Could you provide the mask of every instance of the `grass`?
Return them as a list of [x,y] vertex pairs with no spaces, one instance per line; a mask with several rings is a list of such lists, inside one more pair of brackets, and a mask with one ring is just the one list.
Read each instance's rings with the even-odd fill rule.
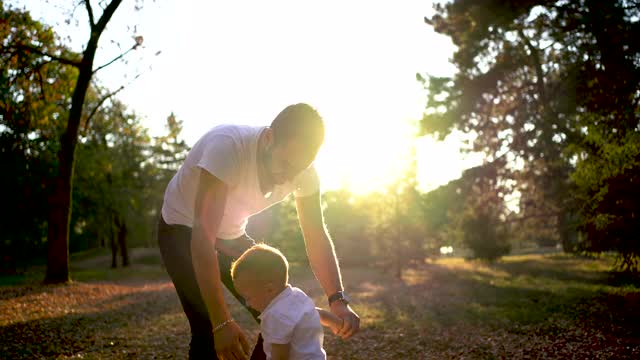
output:
[[[573,358],[632,359],[640,356],[640,292],[637,282],[617,281],[609,271],[614,260],[610,258],[589,259],[559,254],[507,256],[494,265],[452,257],[432,260],[405,270],[400,280],[377,268],[343,267],[344,283],[363,322],[360,334],[352,340],[342,341],[328,332],[325,337],[325,347],[330,359],[466,359]],[[185,358],[188,342],[188,324],[155,249],[134,249],[131,253],[132,266],[111,270],[109,253],[85,254],[71,258],[73,284],[47,287],[37,284],[43,277],[42,268],[37,268],[18,279],[0,278],[0,341],[0,353],[12,354],[13,358],[83,358],[87,359],[154,358]],[[318,306],[326,306],[324,294],[307,265],[294,264],[291,269],[291,282],[312,296]],[[234,317],[247,330],[253,340],[257,334],[257,326],[235,301],[227,296]]]
[[[459,285],[452,290],[462,291],[462,298],[473,299],[465,304],[460,304],[461,320],[465,322],[473,322],[503,327],[506,324],[529,325],[543,322],[549,318],[561,316],[575,320],[578,314],[575,310],[576,304],[596,296],[605,295],[625,294],[637,291],[634,285],[622,288],[609,284],[610,275],[608,271],[612,264],[612,259],[607,258],[592,260],[571,256],[553,254],[555,255],[530,255],[506,257],[502,261],[492,264],[454,259],[444,259],[433,262],[433,266],[446,270],[447,283]],[[450,314],[446,313],[446,322],[451,320]]]
[[[400,282],[383,274],[367,275],[360,286],[364,288],[360,295],[367,294],[366,306],[358,308],[367,326],[378,332],[388,332],[391,324],[399,331],[398,336],[425,340],[413,344],[413,348],[428,353],[435,350],[436,354],[429,358],[438,358],[443,354],[455,354],[453,358],[517,358],[525,355],[518,350],[525,349],[535,358],[541,353],[560,353],[570,347],[584,348],[585,354],[597,353],[598,349],[589,349],[590,338],[564,339],[566,348],[556,344],[561,338],[571,335],[577,329],[586,334],[607,339],[601,346],[609,349],[615,348],[615,358],[634,358],[614,343],[622,338],[634,344],[626,349],[631,353],[640,354],[638,338],[640,320],[637,284],[618,286],[611,282],[610,268],[614,261],[610,258],[588,259],[566,255],[525,255],[508,257],[494,264],[489,264],[457,258],[442,258],[404,272]],[[350,353],[348,346],[337,343],[338,353]],[[394,348],[394,342],[385,341],[384,349]],[[395,347],[402,349],[407,343],[400,341]],[[602,351],[604,358],[611,356],[606,349]],[[401,358],[397,349],[392,358]],[[598,332],[605,327],[608,332]]]

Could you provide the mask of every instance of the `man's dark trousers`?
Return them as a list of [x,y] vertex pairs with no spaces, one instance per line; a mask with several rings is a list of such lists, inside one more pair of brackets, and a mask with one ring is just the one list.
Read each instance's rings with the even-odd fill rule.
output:
[[[218,359],[215,349],[212,327],[205,304],[202,298],[192,265],[191,248],[191,228],[183,225],[169,225],[161,217],[158,226],[158,241],[163,262],[175,286],[179,298],[190,325],[191,331],[191,339],[189,353],[189,359]],[[255,320],[259,322],[258,312],[248,307],[243,299],[235,289],[230,274],[230,269],[233,258],[218,252],[218,256],[221,280],[227,288],[242,305],[251,313]],[[260,335],[250,360],[261,360],[266,358],[262,345],[262,337]],[[232,241],[236,244],[241,244],[246,248],[254,244],[253,240],[246,235]]]

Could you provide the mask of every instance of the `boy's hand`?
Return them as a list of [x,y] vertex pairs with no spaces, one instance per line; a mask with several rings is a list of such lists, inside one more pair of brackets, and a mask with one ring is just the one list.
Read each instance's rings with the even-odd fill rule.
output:
[[214,340],[216,352],[221,359],[228,360],[244,360],[249,359],[250,353],[250,347],[242,330],[236,322],[231,322],[222,328],[214,333]]
[[341,301],[334,301],[331,305],[331,312],[343,320],[342,326],[335,334],[343,339],[348,339],[359,331],[360,319],[358,315],[353,311],[350,306]]
[[329,311],[316,307],[319,314],[321,323],[324,327],[328,327],[336,336],[343,325],[344,321],[340,318],[334,314]]
[[329,323],[329,327],[332,332],[336,335],[339,333],[344,323],[344,319],[343,321],[341,318],[339,322],[333,322]]

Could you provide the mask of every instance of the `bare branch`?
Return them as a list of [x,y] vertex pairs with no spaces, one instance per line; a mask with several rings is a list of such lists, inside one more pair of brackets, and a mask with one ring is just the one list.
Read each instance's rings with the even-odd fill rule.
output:
[[86,119],[85,124],[83,131],[86,133],[87,130],[89,126],[89,123],[92,117],[96,114],[98,110],[105,101],[114,96],[119,92],[125,88],[125,85],[122,85],[115,91],[104,96],[93,109]]
[[12,86],[17,83],[20,77],[25,77],[29,82],[28,78],[33,74],[37,77],[40,88],[40,99],[44,100],[46,101],[44,81],[42,75],[40,71],[43,66],[51,62],[42,62],[37,64],[32,68],[27,71],[20,72],[13,77],[9,79],[9,86]]
[[84,131],[86,135],[87,128],[88,129],[91,118],[95,115],[97,111],[104,102],[108,99],[114,96],[119,92],[123,90],[126,86],[130,85],[142,75],[142,73],[139,73],[131,80],[127,83],[123,85],[122,85],[115,91],[107,95],[100,100],[96,106],[91,112],[87,118],[85,124],[83,131]]
[[43,77],[40,71],[41,66],[40,65],[35,73],[37,76],[39,81],[41,93],[41,95],[40,99],[46,102],[45,88],[44,83]]
[[122,1],[123,0],[112,0],[107,6],[104,10],[102,15],[96,24],[97,29],[96,30],[98,34],[101,34],[108,22],[111,18],[113,14]]
[[92,8],[90,4],[90,0],[85,0],[83,1],[86,7],[89,19],[89,24],[90,22],[91,29],[93,29],[95,25],[94,18],[94,16]]
[[81,62],[79,61],[61,57],[50,54],[30,45],[19,43],[14,46],[18,50],[26,51],[35,53],[39,55],[47,57],[60,63],[77,67],[81,67]]
[[128,53],[132,50],[136,49],[138,45],[137,44],[133,46],[126,51],[122,53],[107,63],[101,66],[100,66],[93,71],[94,74],[100,70],[110,65],[116,61],[122,58]]
[[551,218],[559,216],[562,213],[558,211],[551,211],[553,212],[541,213],[537,213],[531,214],[516,218],[508,219],[504,222],[507,223],[522,222],[531,219],[547,218]]
[[518,28],[518,33],[531,53],[531,57],[533,61],[537,79],[536,83],[538,92],[540,97],[540,104],[544,112],[548,111],[547,100],[547,95],[545,90],[544,73],[542,67],[540,56],[537,48],[533,46],[529,39],[525,34],[522,28]]

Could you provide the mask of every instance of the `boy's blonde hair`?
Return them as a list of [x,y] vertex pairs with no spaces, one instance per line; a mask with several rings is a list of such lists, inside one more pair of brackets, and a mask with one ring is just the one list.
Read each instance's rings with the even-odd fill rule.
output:
[[288,282],[288,271],[289,265],[287,260],[280,250],[265,244],[257,244],[246,250],[231,266],[231,276],[233,280],[240,274],[249,274],[255,280],[262,282],[268,282],[286,285]]

